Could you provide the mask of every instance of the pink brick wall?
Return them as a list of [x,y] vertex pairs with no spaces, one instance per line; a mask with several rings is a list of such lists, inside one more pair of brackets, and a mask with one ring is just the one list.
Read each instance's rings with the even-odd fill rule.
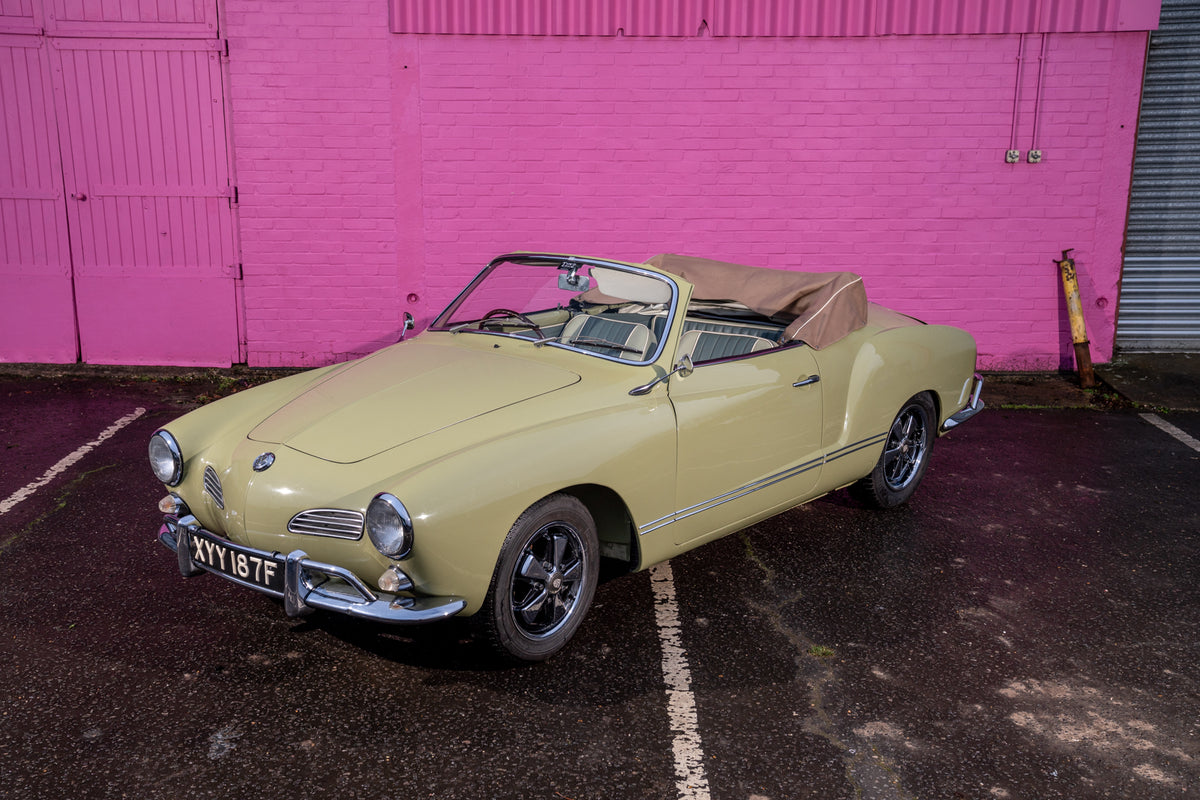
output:
[[[1056,368],[1072,364],[1070,336],[1053,256],[1075,247],[1094,360],[1111,357],[1123,231],[1145,40],[1144,33],[1048,34],[1026,36],[1019,66],[1020,35],[837,38],[700,38],[423,36],[388,34],[386,12],[376,1],[295,2],[227,0],[250,364],[320,364],[369,350],[393,337],[404,309],[428,320],[489,257],[509,249],[544,249],[638,260],[668,250],[775,267],[858,270],[872,298],[932,322],[961,325],[976,335],[984,368]],[[1013,139],[1024,155],[1034,143],[1045,152],[1042,164],[1003,163]]]
[[226,29],[230,45],[233,133],[239,191],[248,362],[258,366],[317,365],[345,359],[394,341],[403,309],[397,306],[402,274],[397,254],[392,95],[389,56],[394,37],[387,32],[386,9],[377,3],[336,0],[227,0]]

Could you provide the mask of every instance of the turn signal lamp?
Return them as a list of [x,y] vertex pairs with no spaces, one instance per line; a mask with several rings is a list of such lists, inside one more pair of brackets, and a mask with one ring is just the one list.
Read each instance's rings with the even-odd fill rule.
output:
[[413,585],[411,581],[398,567],[393,565],[384,571],[379,578],[377,582],[378,587],[383,591],[391,593],[396,593],[409,590]]

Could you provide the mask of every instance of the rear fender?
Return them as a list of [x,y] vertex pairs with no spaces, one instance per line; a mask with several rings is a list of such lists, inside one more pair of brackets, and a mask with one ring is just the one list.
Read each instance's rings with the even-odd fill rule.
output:
[[[968,401],[974,373],[976,352],[974,338],[959,328],[930,325],[890,329],[873,336],[860,347],[851,366],[846,386],[845,416],[840,420],[830,420],[827,454],[850,451],[827,466],[826,484],[840,486],[864,476],[872,469],[882,451],[883,438],[903,403],[917,394],[928,391],[932,394],[938,417],[936,428]],[[864,442],[870,446],[853,449]]]

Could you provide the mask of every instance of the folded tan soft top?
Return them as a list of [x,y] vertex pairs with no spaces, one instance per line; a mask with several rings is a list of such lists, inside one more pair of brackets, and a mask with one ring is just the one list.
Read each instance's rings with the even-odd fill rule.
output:
[[868,304],[861,276],[847,272],[811,273],[753,267],[675,254],[661,254],[647,260],[647,264],[682,277],[694,285],[693,300],[729,300],[738,302],[767,317],[795,317],[785,331],[785,339],[803,341],[815,349],[821,349],[866,325]]

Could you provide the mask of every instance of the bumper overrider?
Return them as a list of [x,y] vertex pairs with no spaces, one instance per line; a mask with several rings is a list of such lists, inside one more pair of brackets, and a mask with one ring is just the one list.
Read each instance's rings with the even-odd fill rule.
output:
[[[182,516],[166,515],[158,539],[177,555],[180,572],[188,577],[210,572],[247,588],[282,599],[287,616],[297,617],[319,609],[390,624],[421,624],[448,618],[460,612],[466,605],[466,600],[455,597],[410,597],[373,590],[348,569],[310,559],[301,549],[285,554],[260,550],[233,543],[204,529],[191,514]],[[411,589],[411,581],[403,576],[400,591]]]
[[985,405],[980,396],[983,388],[984,379],[977,373],[973,377],[974,383],[970,399],[965,407],[947,419],[943,424],[941,429],[943,433],[950,431],[971,418],[984,409]]

